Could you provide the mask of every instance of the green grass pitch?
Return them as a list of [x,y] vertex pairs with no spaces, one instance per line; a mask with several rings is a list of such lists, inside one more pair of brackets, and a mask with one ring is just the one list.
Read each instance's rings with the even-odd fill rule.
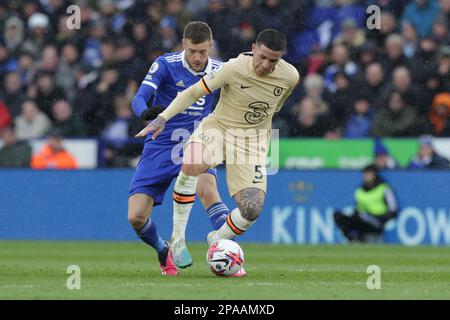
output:
[[[450,247],[406,247],[382,245],[369,245],[315,246],[242,244],[246,260],[245,264],[248,276],[244,278],[225,278],[213,276],[205,264],[206,244],[189,244],[194,258],[194,266],[184,270],[179,278],[161,277],[155,253],[140,242],[56,242],[0,241],[0,299],[272,299],[450,299]],[[81,270],[81,290],[70,290],[66,288],[66,281],[69,276],[66,272],[69,265],[78,265]],[[369,290],[366,285],[369,275],[366,268],[370,265],[378,265],[381,270],[381,289]]]

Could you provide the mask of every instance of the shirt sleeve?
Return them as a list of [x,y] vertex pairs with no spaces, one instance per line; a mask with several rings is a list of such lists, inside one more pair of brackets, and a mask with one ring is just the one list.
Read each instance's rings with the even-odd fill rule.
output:
[[151,97],[154,93],[165,80],[167,72],[167,68],[165,64],[162,60],[162,58],[158,58],[151,66],[146,76],[139,87],[137,92],[132,101],[132,108],[135,113],[139,118],[143,112],[147,109],[147,103]]
[[394,193],[390,188],[386,188],[384,196],[384,198],[390,212],[396,212],[398,209],[397,201]]
[[206,75],[200,80],[203,87],[205,94],[209,94],[220,88],[224,87],[230,83],[232,78],[231,76],[233,67],[233,60],[223,64],[223,65],[220,69],[216,69],[210,72]]
[[276,108],[275,113],[278,113],[281,109],[289,96],[290,96],[297,85],[299,84],[300,78],[298,71],[293,67],[294,71],[293,69],[292,76],[289,78],[293,80],[291,80],[291,87],[285,93]]
[[211,72],[195,84],[180,93],[164,111],[158,115],[167,121],[179,113],[185,110],[197,100],[202,97],[215,91],[215,90],[225,86],[229,83],[230,66],[230,62],[226,62],[222,67]]

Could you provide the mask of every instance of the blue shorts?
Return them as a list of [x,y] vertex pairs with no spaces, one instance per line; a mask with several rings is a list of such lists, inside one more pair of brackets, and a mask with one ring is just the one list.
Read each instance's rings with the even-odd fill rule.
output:
[[[140,161],[137,166],[130,185],[129,196],[139,193],[145,194],[151,196],[154,201],[154,206],[160,205],[164,197],[166,191],[169,187],[173,179],[177,177],[181,168],[181,164],[175,164],[171,158],[172,149],[168,148],[164,149],[160,148],[148,148],[143,151]],[[215,168],[214,169],[210,169],[206,172],[213,175],[217,178],[217,172]]]

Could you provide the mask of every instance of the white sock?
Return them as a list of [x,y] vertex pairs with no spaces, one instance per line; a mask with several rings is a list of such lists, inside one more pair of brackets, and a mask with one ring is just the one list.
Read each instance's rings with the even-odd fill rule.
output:
[[188,176],[180,171],[175,184],[173,195],[173,222],[172,241],[176,240],[185,239],[185,233],[187,224],[191,210],[194,204],[196,187],[198,178],[193,176]]
[[247,230],[253,225],[255,221],[250,221],[243,218],[240,212],[239,208],[235,208],[227,217],[226,221],[223,225],[217,232],[218,238],[221,239],[232,239],[239,235],[243,234]]

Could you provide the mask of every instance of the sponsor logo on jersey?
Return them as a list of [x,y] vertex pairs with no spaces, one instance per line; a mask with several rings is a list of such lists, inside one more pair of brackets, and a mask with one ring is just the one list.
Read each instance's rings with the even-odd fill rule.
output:
[[244,115],[245,120],[250,124],[256,124],[260,123],[269,116],[267,112],[269,108],[269,104],[265,102],[258,101],[250,104],[247,106],[253,110],[248,112]]
[[176,85],[176,86],[181,87],[185,87],[185,85],[183,81],[181,80],[177,82]]

